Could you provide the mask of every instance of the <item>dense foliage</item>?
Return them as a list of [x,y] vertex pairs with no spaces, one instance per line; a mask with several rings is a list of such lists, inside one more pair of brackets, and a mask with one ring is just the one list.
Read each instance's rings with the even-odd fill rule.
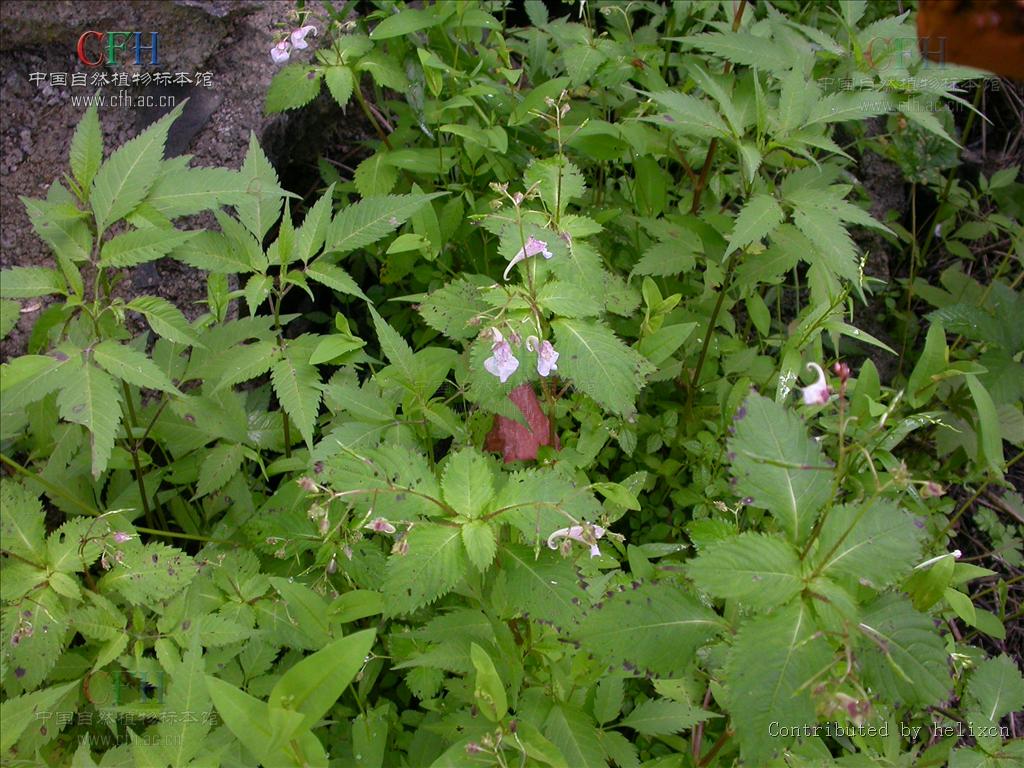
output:
[[[1007,504],[1022,505],[1005,478],[1024,441],[1020,268],[1022,191],[1016,166],[969,182],[956,174],[963,116],[974,114],[957,87],[983,75],[949,65],[927,69],[911,47],[876,43],[915,38],[912,20],[873,4],[584,2],[579,18],[549,19],[543,3],[525,2],[530,24],[514,28],[501,1],[409,7],[387,1],[354,24],[343,10],[274,76],[267,112],[301,109],[324,91],[379,136],[348,179],[325,157],[315,200],[287,192],[254,136],[240,169],[197,168],[162,153],[176,110],[106,157],[96,108],[84,115],[70,148],[70,172],[25,206],[56,267],[10,269],[0,276],[4,334],[26,300],[50,296],[26,351],[2,367],[3,751],[10,764],[190,766],[436,766],[1019,765],[1024,746],[1009,739],[1004,716],[1024,707],[1024,680],[1012,655],[989,653],[1005,631],[1008,580],[949,551],[965,509],[945,491],[1006,488]],[[855,158],[873,147],[937,200],[928,221],[872,218]],[[179,259],[207,274],[206,312],[193,321],[158,296],[123,297],[117,283],[132,267],[162,258]],[[1021,565],[1020,529],[989,518],[995,564]],[[864,233],[910,267],[901,281],[872,278]],[[955,257],[933,285],[926,265],[941,254]],[[971,247],[985,239],[1002,259],[979,261]],[[977,605],[980,591],[1002,595],[998,613]],[[885,316],[870,334],[861,322],[869,307]],[[316,302],[314,312],[294,312],[300,294]]]

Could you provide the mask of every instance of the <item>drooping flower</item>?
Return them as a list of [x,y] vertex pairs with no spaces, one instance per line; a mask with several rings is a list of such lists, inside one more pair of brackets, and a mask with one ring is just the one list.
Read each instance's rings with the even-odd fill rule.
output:
[[816,370],[818,375],[818,380],[814,383],[806,387],[801,388],[801,391],[804,403],[808,405],[816,405],[828,403],[831,393],[827,382],[826,375],[821,366],[816,363],[811,362],[806,365],[809,370]]
[[590,554],[591,558],[600,556],[600,550],[597,544],[597,540],[603,537],[606,531],[600,525],[578,525],[556,530],[548,537],[547,543],[550,549],[559,549],[559,539],[566,540],[574,540],[590,546]]
[[961,550],[955,549],[954,551],[945,553],[922,562],[915,566],[913,570],[922,570],[948,557],[952,557],[955,559],[959,559],[962,555]]
[[390,534],[394,534],[396,531],[396,527],[383,517],[378,517],[365,525],[364,528],[383,533]]
[[113,534],[113,541],[118,544],[125,543],[133,538],[133,536],[127,533],[118,531]]
[[275,64],[282,64],[288,61],[290,57],[291,44],[286,40],[282,40],[270,50],[271,57]]
[[292,45],[299,50],[305,49],[309,46],[305,39],[308,34],[315,36],[318,34],[315,26],[311,25],[307,25],[292,31],[290,38]]
[[557,370],[557,361],[559,357],[559,353],[555,350],[552,344],[546,340],[540,342],[536,336],[528,336],[526,343],[527,349],[532,352],[537,352],[537,370],[540,376],[545,377],[550,375],[551,371]]
[[553,254],[548,249],[547,243],[530,236],[524,245],[515,255],[508,265],[503,275],[503,279],[507,280],[511,270],[517,264],[533,256],[540,254],[546,259],[552,258]]
[[510,345],[496,328],[492,328],[491,332],[493,340],[492,347],[492,355],[484,361],[484,367],[491,374],[498,377],[501,383],[505,383],[510,376],[518,369],[519,361],[512,353]]

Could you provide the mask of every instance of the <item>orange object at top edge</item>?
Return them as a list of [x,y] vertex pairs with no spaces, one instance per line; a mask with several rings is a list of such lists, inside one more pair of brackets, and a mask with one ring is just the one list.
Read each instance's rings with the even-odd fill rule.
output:
[[969,66],[990,71],[1007,77],[1024,80],[1024,0],[920,0],[917,17],[918,41],[922,56],[932,61]]

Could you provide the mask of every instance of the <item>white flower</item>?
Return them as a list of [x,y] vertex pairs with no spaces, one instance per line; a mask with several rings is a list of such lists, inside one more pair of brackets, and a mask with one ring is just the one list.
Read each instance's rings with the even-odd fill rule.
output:
[[556,530],[548,538],[547,543],[550,549],[557,549],[560,545],[557,540],[562,539],[574,540],[590,546],[590,557],[597,557],[601,554],[596,541],[603,537],[607,531],[600,526],[587,524],[573,526]]
[[919,570],[924,569],[947,557],[951,556],[955,559],[959,559],[962,555],[962,552],[958,549],[929,559],[915,566],[913,570]]
[[814,384],[801,388],[801,391],[804,403],[808,405],[816,405],[828,403],[831,394],[828,385],[825,373],[821,367],[816,363],[811,362],[806,365],[809,370],[816,370],[818,374],[818,379]]
[[292,45],[297,49],[301,50],[308,48],[308,43],[304,40],[308,34],[318,35],[316,26],[308,25],[297,29],[292,32],[290,37]]
[[505,383],[510,376],[518,369],[519,361],[512,353],[509,343],[505,341],[500,331],[492,327],[489,332],[492,339],[492,356],[484,361],[484,367],[491,374],[498,377],[501,383]]
[[550,259],[553,255],[548,249],[547,243],[531,236],[527,240],[523,247],[515,255],[508,265],[503,275],[503,279],[507,280],[511,269],[518,263],[538,254],[543,255],[545,259]]
[[540,342],[536,336],[528,336],[526,343],[527,349],[532,352],[537,352],[537,370],[540,376],[545,377],[549,375],[552,371],[557,370],[557,361],[559,357],[559,353],[555,350],[552,344],[546,340]]
[[287,40],[283,40],[272,48],[270,54],[273,61],[277,64],[282,64],[288,61],[290,57],[291,44]]
[[364,528],[383,533],[390,534],[394,534],[396,531],[396,527],[383,517],[378,517],[365,525]]

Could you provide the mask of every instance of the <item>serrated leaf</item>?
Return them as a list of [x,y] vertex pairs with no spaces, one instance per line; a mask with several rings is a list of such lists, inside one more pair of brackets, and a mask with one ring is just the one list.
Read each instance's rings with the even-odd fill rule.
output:
[[[224,352],[210,371],[211,381],[216,380],[216,385],[212,388],[213,393],[265,374],[271,367],[280,354],[277,345],[270,341],[259,341],[249,344],[236,346]],[[219,378],[211,375],[220,372]]]
[[490,523],[480,520],[472,520],[462,525],[462,539],[469,559],[479,571],[484,572],[489,568],[495,556],[497,548],[497,542],[494,529]]
[[552,322],[559,354],[558,372],[572,381],[574,385],[600,405],[618,415],[627,417],[635,413],[635,399],[642,386],[644,379],[653,369],[649,362],[634,350],[628,347],[607,327],[597,323],[559,318]]
[[792,58],[786,49],[774,41],[745,32],[735,32],[730,31],[698,34],[674,39],[694,46],[733,63],[773,72],[784,72],[792,66]]
[[126,216],[144,200],[158,176],[168,132],[172,124],[181,114],[185,104],[181,104],[151,126],[139,136],[113,152],[98,170],[93,181],[89,200],[96,219],[97,229],[101,234],[112,223]]
[[16,267],[0,272],[0,297],[10,299],[34,298],[59,293],[66,293],[65,283],[60,273],[53,269],[38,267]]
[[591,44],[578,44],[570,47],[565,51],[564,58],[567,74],[573,87],[578,87],[588,81],[607,58],[603,52]]
[[335,216],[328,233],[326,250],[331,252],[346,253],[376,242],[399,227],[432,199],[445,193],[423,194],[389,195],[381,197],[366,198],[344,208]]
[[97,588],[102,595],[115,591],[131,604],[138,605],[154,604],[184,590],[196,574],[196,568],[192,558],[182,551],[166,545],[157,543],[141,544],[135,541],[122,545],[123,559],[114,565],[97,583]]
[[945,642],[934,626],[930,616],[917,612],[905,596],[891,593],[881,597],[866,609],[861,618],[859,643],[865,680],[887,700],[900,702],[904,706],[926,706],[937,705],[949,697],[952,687]]
[[749,532],[710,545],[688,564],[687,572],[700,588],[719,598],[735,599],[752,608],[765,610],[785,604],[802,591],[804,585],[798,553],[785,541],[762,534]]
[[655,243],[648,248],[634,266],[630,275],[653,276],[664,277],[682,274],[693,270],[696,262],[695,257],[700,248],[700,240],[692,233],[687,232],[682,239]]
[[317,202],[308,210],[301,225],[295,234],[295,257],[306,263],[321,250],[325,242],[327,231],[330,224],[332,212],[334,185],[331,184]]
[[424,9],[404,9],[383,19],[370,33],[370,40],[380,40],[403,36],[416,31],[429,28],[439,23],[444,16],[431,7]]
[[388,559],[383,591],[385,597],[387,616],[393,616],[408,613],[433,602],[453,589],[467,571],[467,560],[459,526],[445,526],[428,523],[417,523],[406,536],[408,547],[406,554],[392,554]]
[[103,156],[103,138],[97,110],[97,105],[94,101],[80,120],[73,136],[70,149],[70,163],[73,174],[81,189],[87,190],[102,162]]
[[679,732],[718,715],[695,708],[688,703],[657,699],[648,699],[639,705],[619,724],[631,728],[641,734],[651,736],[663,736]]
[[20,317],[21,303],[4,299],[0,301],[0,339],[6,338],[17,324]]
[[512,606],[534,620],[550,623],[563,629],[571,619],[578,615],[586,596],[579,582],[571,561],[543,549],[536,558],[533,549],[520,545],[503,545],[500,557],[500,569],[506,578],[507,599]]
[[206,452],[200,467],[195,498],[205,496],[221,488],[231,480],[241,467],[244,456],[242,445],[221,443]]
[[737,635],[725,669],[732,725],[739,737],[742,760],[752,765],[766,765],[773,755],[785,749],[793,738],[766,738],[770,722],[778,722],[793,726],[812,725],[816,722],[815,707],[808,684],[831,662],[832,654],[827,642],[817,634],[807,607],[799,603],[772,614],[744,622]]
[[215,208],[221,205],[233,205],[239,202],[246,191],[241,174],[233,170],[222,168],[176,168],[165,170],[153,185],[144,202],[169,219],[190,215]]
[[447,458],[442,478],[441,486],[445,501],[459,514],[468,518],[475,518],[480,516],[494,496],[494,481],[493,470],[485,457],[474,449],[465,448]]
[[1024,679],[1019,668],[1012,658],[1004,654],[997,657],[983,660],[972,673],[966,689],[965,704],[983,715],[989,723],[998,723],[1006,714],[1024,709]]
[[838,277],[845,278],[856,285],[860,283],[859,264],[856,247],[846,228],[837,216],[823,209],[802,206],[793,209],[793,220],[798,229],[817,247],[810,254],[802,254],[801,258],[809,264],[821,263],[827,270]]
[[352,96],[354,85],[354,77],[350,68],[343,65],[327,67],[324,77],[329,91],[334,99],[340,106],[345,107]]
[[267,115],[294,109],[304,106],[314,99],[319,93],[323,72],[318,68],[301,64],[291,64],[281,69],[274,75],[266,96],[264,110]]
[[83,425],[89,432],[92,475],[97,479],[106,467],[112,451],[118,427],[122,418],[121,404],[122,396],[112,377],[96,366],[87,363],[77,368],[68,369],[68,377],[57,399],[60,416],[65,420]]
[[415,359],[412,351],[405,339],[394,330],[379,314],[371,304],[370,310],[375,328],[382,351],[388,361],[396,370],[404,383],[411,388],[416,380],[417,376]]
[[586,189],[585,179],[576,165],[563,158],[554,157],[532,162],[523,174],[523,184],[528,187],[536,185],[542,200],[550,212],[564,213],[570,201],[582,197]]
[[626,674],[670,676],[683,672],[693,660],[696,649],[723,630],[722,620],[676,585],[669,583],[637,583],[633,586],[620,588],[591,609],[573,633],[583,649],[593,654],[600,662]]
[[581,287],[574,284],[559,280],[552,280],[543,285],[537,293],[537,302],[544,308],[556,315],[569,318],[596,317],[602,313],[603,307],[599,298],[589,293]]
[[150,296],[143,296],[134,299],[127,304],[127,308],[140,313],[144,315],[155,333],[174,343],[196,346],[201,346],[197,336],[180,310],[168,301],[160,297]]
[[131,347],[112,340],[107,340],[96,345],[92,350],[93,358],[102,368],[117,378],[139,387],[158,390],[180,395],[179,390],[161,369],[146,355]]
[[821,574],[844,582],[851,586],[868,583],[876,590],[880,590],[901,579],[910,572],[920,555],[922,532],[914,523],[914,518],[891,501],[887,500],[860,505],[849,505],[832,508],[821,528],[813,564]]
[[607,768],[608,764],[603,751],[597,740],[598,730],[589,716],[581,710],[569,704],[561,703],[553,706],[543,726],[543,733],[559,750],[569,766],[587,766],[587,768]]
[[162,709],[170,715],[162,719],[156,730],[160,734],[165,756],[173,766],[185,766],[201,751],[212,724],[208,718],[189,716],[189,713],[202,713],[210,710],[211,702],[205,679],[205,660],[198,642],[194,639],[189,649],[183,654],[182,659],[171,674]]
[[831,474],[819,446],[807,436],[804,424],[797,415],[783,406],[752,392],[734,417],[735,433],[729,442],[729,450],[733,454],[732,469],[736,480],[735,491],[739,496],[748,497],[747,504],[770,511],[791,541],[799,543],[809,534],[817,512],[830,496]]
[[659,91],[646,94],[668,110],[665,114],[648,120],[690,136],[705,138],[724,138],[731,135],[725,123],[715,110],[705,101],[696,97],[676,91]]
[[0,717],[5,725],[0,731],[0,752],[7,754],[34,720],[42,719],[46,722],[53,714],[53,709],[71,690],[80,685],[80,681],[76,680],[63,685],[54,686],[23,695],[5,699],[0,705]]
[[346,271],[342,268],[321,258],[306,268],[305,273],[309,278],[342,293],[355,296],[369,301],[365,294]]
[[45,536],[44,513],[37,494],[31,492],[23,485],[12,478],[0,482],[0,508],[4,512],[0,518],[0,534],[2,534],[3,549],[40,565],[44,564],[46,551],[44,543]]
[[100,257],[100,266],[111,267],[131,267],[161,258],[199,233],[149,228],[121,234],[104,243]]
[[313,430],[319,410],[322,390],[319,374],[315,366],[309,363],[309,349],[305,350],[305,355],[301,354],[301,348],[297,349],[293,339],[282,356],[271,365],[271,383],[281,405],[294,423],[308,446],[312,449],[313,441]]
[[784,215],[782,210],[774,196],[767,194],[758,194],[751,197],[744,205],[734,224],[725,256],[729,255],[736,250],[761,240],[766,237],[783,221]]
[[242,199],[234,206],[240,221],[261,243],[269,230],[281,215],[282,199],[285,193],[280,186],[277,173],[260,146],[254,133],[250,133],[250,139],[246,157],[240,170],[241,182],[244,193]]
[[419,311],[427,325],[453,339],[468,339],[476,336],[480,333],[479,318],[488,309],[488,305],[481,299],[481,290],[464,279],[458,279],[430,293],[427,299],[420,304]]
[[857,92],[842,91],[828,95],[818,102],[810,109],[806,124],[854,121],[858,121],[893,111],[897,103],[890,94],[876,91],[863,91]]

